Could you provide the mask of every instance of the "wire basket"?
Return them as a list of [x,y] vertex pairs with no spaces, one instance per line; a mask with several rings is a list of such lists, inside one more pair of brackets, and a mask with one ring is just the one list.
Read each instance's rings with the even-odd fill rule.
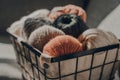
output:
[[[19,38],[12,34],[8,32],[10,34],[10,38],[14,47],[15,51],[16,51],[16,55],[18,63],[20,66],[22,70],[22,75],[24,80],[113,80],[115,72],[118,67],[119,59],[118,61],[119,49],[119,44],[115,44],[98,48],[93,49],[85,51],[78,53],[71,54],[63,56],[61,56],[54,58],[50,58],[50,64],[44,63],[43,69],[40,65],[40,61],[39,59],[42,53],[36,49],[29,45],[25,42],[19,39]],[[57,66],[57,69],[55,66],[53,73],[49,68],[53,65]],[[65,66],[65,64],[67,65],[68,63],[68,68],[62,66]],[[64,74],[65,71],[68,71],[68,73]],[[112,56],[112,60],[111,58],[108,58]],[[54,73],[54,71],[55,71],[57,72]],[[33,57],[34,59],[34,60],[32,59]],[[113,51],[112,53],[110,52]],[[107,75],[106,73],[107,71]],[[99,59],[101,60],[98,60]],[[55,75],[52,75],[53,74]]]

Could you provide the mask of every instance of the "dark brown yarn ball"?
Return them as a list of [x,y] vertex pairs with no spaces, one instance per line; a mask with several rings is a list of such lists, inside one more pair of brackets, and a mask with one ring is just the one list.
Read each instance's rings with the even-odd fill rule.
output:
[[54,22],[53,24],[56,28],[60,29],[68,35],[71,35],[77,38],[80,34],[81,34],[86,30],[90,28],[84,23],[84,22],[81,18],[81,17],[74,14],[64,14],[58,17],[57,18]]
[[55,57],[59,56],[73,53],[82,51],[83,50],[82,45],[77,39],[71,36],[67,35],[60,35],[62,36],[58,36],[49,41],[44,47],[43,49],[43,53],[46,54],[51,55],[49,56]]
[[41,27],[32,32],[28,40],[28,43],[34,47],[41,51],[43,50],[43,46],[51,39],[59,35],[64,35],[64,31],[63,33],[62,31],[51,26],[45,25]]

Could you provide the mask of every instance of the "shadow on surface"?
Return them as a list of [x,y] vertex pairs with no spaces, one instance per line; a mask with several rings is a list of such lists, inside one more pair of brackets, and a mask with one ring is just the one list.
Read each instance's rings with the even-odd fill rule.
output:
[[12,78],[4,76],[0,76],[0,80],[21,80],[23,79],[13,78]]

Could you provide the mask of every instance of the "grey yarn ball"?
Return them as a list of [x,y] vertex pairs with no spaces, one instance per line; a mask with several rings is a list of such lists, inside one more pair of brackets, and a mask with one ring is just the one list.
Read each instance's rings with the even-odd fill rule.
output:
[[51,22],[48,18],[44,17],[39,17],[37,18],[27,18],[29,19],[25,20],[23,30],[23,35],[26,36],[27,40],[28,39],[31,33],[36,29],[44,25],[51,25],[52,23]]

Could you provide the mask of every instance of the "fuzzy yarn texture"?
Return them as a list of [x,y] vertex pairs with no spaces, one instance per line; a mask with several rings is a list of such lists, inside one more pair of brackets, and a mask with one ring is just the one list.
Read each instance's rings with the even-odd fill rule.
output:
[[78,40],[71,36],[67,35],[60,35],[62,36],[58,36],[49,41],[44,47],[43,49],[43,53],[50,55],[48,56],[56,57],[68,54],[71,54],[77,52],[81,52],[83,50],[82,45]]
[[10,25],[9,32],[19,37],[21,36],[22,30],[22,22],[20,21],[16,21]]
[[48,18],[44,17],[37,17],[39,18],[34,19],[36,18],[29,18],[25,21],[23,29],[23,36],[24,34],[27,38],[28,39],[31,33],[36,29],[44,25],[51,25],[52,24]]
[[65,35],[63,31],[62,33],[62,31],[51,26],[45,25],[33,31],[30,36],[28,40],[28,43],[36,48],[41,51],[42,51],[45,44],[50,40],[55,37],[59,35]]
[[[79,39],[82,44],[82,45],[91,45],[87,47],[89,48],[84,48],[84,50],[87,50],[92,49],[97,47],[101,47],[112,44],[118,43],[118,39],[115,36],[115,35],[110,32],[108,32],[96,29],[89,29],[85,31],[79,36],[78,41]],[[46,75],[49,77],[53,78],[55,77],[59,77],[59,67],[58,62],[52,63],[50,63],[50,60],[52,60],[48,57],[40,56],[40,62],[41,68],[42,66],[45,70],[46,68]],[[102,65],[103,64],[106,52],[107,51],[103,51],[99,53],[94,55],[93,63],[92,67],[99,66],[101,67],[99,67],[92,70],[91,77],[90,79],[93,80],[99,80],[99,77],[101,72],[101,68],[102,66],[99,65]],[[61,76],[62,76],[74,73],[76,70],[76,57],[75,59],[73,58],[74,59],[65,60],[60,62]],[[80,72],[78,71],[89,69],[91,66],[92,55],[86,55],[88,56],[79,57],[78,60],[78,66],[77,71]],[[109,65],[104,65],[104,67],[103,74],[101,78],[103,78],[100,80],[109,80],[109,76],[111,72],[112,68],[113,65],[111,64],[107,64]],[[89,78],[90,70],[80,73],[77,73],[77,77],[76,75],[77,80],[89,80]],[[113,61],[115,58],[116,53],[116,49],[113,49],[109,51],[108,52],[107,58],[105,62],[106,63]],[[69,76],[61,78],[63,80],[74,80],[75,75],[70,75],[72,76]],[[54,51],[51,51],[55,53],[58,51],[61,53],[59,50],[63,47],[59,47],[55,50],[54,48],[50,47],[47,48]],[[114,76],[115,72],[118,68],[118,63],[116,63],[113,71],[112,77]],[[46,50],[46,54],[50,55],[50,52],[47,52],[50,50]],[[47,68],[43,65],[46,64],[49,66]],[[53,39],[47,43],[44,47],[52,41]],[[84,42],[88,42],[88,44],[84,44]],[[60,45],[60,43],[55,43],[58,44]],[[54,39],[58,37],[58,36],[54,38]],[[45,52],[43,51],[44,53],[42,54],[45,54]],[[82,47],[83,48],[85,46],[82,46]],[[89,43],[93,42],[92,43],[92,44]],[[58,39],[57,41],[59,41]]]
[[88,50],[95,48],[101,47],[105,46],[119,43],[119,41],[113,33],[111,32],[106,31],[98,29],[89,29],[85,31],[84,30],[83,34],[78,37],[78,40],[83,43],[83,46]]
[[22,34],[23,32],[22,33],[23,29],[24,23],[26,19],[31,18],[45,17],[47,17],[47,16],[49,12],[49,10],[45,9],[40,9],[35,11],[34,11],[31,13],[27,15],[22,17],[21,19],[16,21],[10,25],[9,32],[18,36],[19,37],[21,37],[25,39],[26,37]]
[[[89,49],[97,48],[110,45],[114,44],[118,44],[119,42],[119,41],[113,33],[106,31],[98,29],[89,29],[87,30],[80,35],[78,39],[81,43],[82,42],[84,49],[85,50],[91,50]],[[116,49],[108,50],[108,53],[107,50],[105,51],[100,52],[94,55],[93,66],[103,65],[106,53],[107,55],[107,57],[105,63],[108,63],[114,61],[117,54],[115,53],[117,53],[117,49],[115,48]],[[110,73],[111,74],[113,64],[108,64],[110,65],[104,65],[103,73],[101,79],[102,80],[109,80],[110,75],[109,77]],[[91,79],[94,80],[99,80],[99,76],[101,72],[101,69],[99,68],[97,68],[93,71],[95,72],[90,75],[92,75]],[[89,56],[85,57],[84,59],[81,59],[85,62],[82,65],[83,68],[88,67],[90,67],[91,56]],[[116,62],[114,67],[113,72],[111,76],[112,77],[114,77],[115,73],[118,68],[118,62]],[[118,50],[118,54],[117,59],[119,59],[120,52]],[[88,76],[84,76],[83,74],[84,78],[90,77]],[[79,66],[82,64],[78,64]],[[86,73],[87,74],[90,72]],[[83,79],[86,80],[88,79]]]
[[80,17],[74,14],[64,14],[60,16],[54,21],[53,25],[55,26],[55,27],[60,29],[68,35],[73,35],[71,36],[77,37],[81,34],[86,30],[90,28],[83,22],[83,21]]
[[[44,46],[43,53],[40,57],[40,64],[43,69],[46,69],[46,76],[51,77],[49,78],[54,78],[59,76],[59,69],[58,62],[52,63],[50,62],[51,58],[52,56],[52,58],[55,57],[61,56],[61,57],[66,55],[69,54],[74,54],[75,52],[79,52],[83,51],[82,46],[82,44],[75,38],[71,36],[67,35],[61,35],[59,36],[58,36],[52,39]],[[60,62],[61,75],[64,76],[62,75],[67,75],[75,72],[76,60],[77,59],[68,59],[70,60],[65,60]],[[65,80],[74,80],[74,79],[73,75],[68,76],[60,79]],[[47,68],[45,65],[46,63],[48,66]],[[50,56],[45,56],[48,55]],[[79,78],[78,80],[80,80]]]
[[63,6],[55,7],[51,10],[48,16],[48,17],[54,21],[57,17],[63,14],[75,14],[81,17],[84,22],[86,22],[86,18],[87,18],[85,10],[78,6],[70,4]]

